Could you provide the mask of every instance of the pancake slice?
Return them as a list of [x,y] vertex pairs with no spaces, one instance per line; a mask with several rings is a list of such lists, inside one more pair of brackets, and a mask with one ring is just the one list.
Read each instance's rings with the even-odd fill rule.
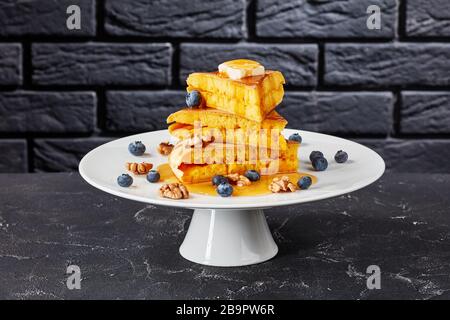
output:
[[167,123],[170,124],[175,122],[178,123],[194,125],[195,121],[200,121],[202,126],[232,129],[243,128],[247,128],[255,130],[263,128],[268,129],[276,128],[282,130],[287,125],[287,121],[275,111],[268,113],[265,119],[261,122],[254,121],[225,111],[211,108],[185,108],[169,115],[167,119]]
[[299,144],[294,142],[289,141],[285,151],[281,151],[269,149],[263,150],[249,148],[239,149],[237,145],[216,144],[212,143],[206,146],[199,148],[194,148],[185,140],[179,142],[174,148],[169,157],[169,164],[176,177],[183,183],[194,183],[210,181],[214,175],[225,175],[233,173],[243,174],[247,170],[256,170],[263,175],[270,175],[278,173],[296,172],[298,169],[298,160],[297,153]]
[[269,113],[282,101],[284,94],[283,84],[286,82],[283,76],[279,71],[268,70],[262,75],[246,77],[238,80],[230,79],[226,74],[218,72],[194,73],[190,74],[187,79],[187,92],[198,90],[205,100],[207,107],[222,110],[258,122],[262,122]]

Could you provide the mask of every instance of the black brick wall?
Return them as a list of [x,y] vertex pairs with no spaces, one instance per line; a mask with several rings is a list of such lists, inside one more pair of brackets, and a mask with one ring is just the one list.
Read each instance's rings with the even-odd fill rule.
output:
[[[211,0],[205,1],[165,0],[2,0],[0,4],[0,172],[68,171],[76,169],[79,159],[91,148],[117,137],[132,133],[165,128],[165,116],[183,106],[186,75],[191,71],[216,69],[219,62],[232,58],[247,57],[259,60],[268,67],[282,70],[287,80],[285,100],[278,110],[289,120],[289,126],[339,135],[371,146],[382,154],[390,170],[403,171],[450,172],[450,35],[450,2],[446,0],[356,0],[341,1],[321,0]],[[66,25],[66,7],[74,3],[81,7],[81,30],[67,30]],[[382,17],[382,30],[370,30],[366,27],[367,7],[373,4],[380,5]]]

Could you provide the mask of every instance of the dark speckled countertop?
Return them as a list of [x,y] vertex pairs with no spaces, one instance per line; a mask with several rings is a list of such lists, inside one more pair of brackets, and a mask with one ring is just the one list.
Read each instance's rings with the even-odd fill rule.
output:
[[[183,259],[177,252],[188,226],[191,215],[189,210],[176,210],[127,201],[96,190],[83,182],[79,174],[50,174],[0,175],[0,298],[13,299],[69,299],[73,298],[138,299],[200,299],[204,298],[297,299],[361,299],[384,298],[419,299],[450,299],[450,175],[387,174],[379,181],[363,190],[333,199],[296,206],[283,207],[265,211],[280,252],[274,259],[262,264],[237,268],[221,268],[198,265]],[[81,290],[68,290],[66,286],[66,267],[72,264],[80,266],[83,280]],[[366,286],[366,267],[374,264],[381,267],[381,290],[368,290]]]

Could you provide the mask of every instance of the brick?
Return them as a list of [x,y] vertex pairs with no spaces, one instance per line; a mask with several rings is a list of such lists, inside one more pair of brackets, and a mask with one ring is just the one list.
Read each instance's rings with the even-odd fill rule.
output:
[[200,38],[210,37],[221,38],[241,38],[246,36],[245,21],[245,0],[221,0],[201,1],[167,0],[154,1],[146,0],[105,0],[105,31],[112,35],[133,35],[153,37],[158,37],[162,36],[171,37]]
[[112,91],[106,93],[106,130],[110,131],[127,132],[138,132],[165,129],[167,128],[166,118],[170,114],[182,108],[185,104],[185,92],[181,91],[146,91],[142,92],[122,91]]
[[112,140],[111,138],[99,137],[93,137],[89,138],[79,138],[57,139],[36,139],[34,145],[34,161],[35,171],[40,172],[54,172],[77,171],[79,162],[86,153],[100,145]]
[[347,86],[354,85],[361,85],[375,87],[383,87],[391,85],[406,86],[410,85],[425,86],[443,86],[450,85],[450,64],[446,62],[450,59],[450,44],[427,43],[397,43],[395,44],[334,44],[326,45],[325,58],[325,72],[324,79],[326,84]]
[[256,60],[260,62],[268,69],[273,69],[280,70],[284,74],[287,84],[293,86],[302,86],[311,87],[316,85],[317,81],[318,46],[310,44],[299,45],[269,44],[238,44],[234,45],[228,44],[181,44],[180,75],[180,82],[184,84],[189,73],[199,71],[212,71],[217,70],[218,65],[222,62],[233,59],[242,58],[247,58]]
[[[394,38],[397,12],[397,0],[359,0],[337,1],[321,1],[299,0],[288,1],[282,0],[257,0],[256,23],[256,32],[259,37],[301,37],[324,38],[350,38],[354,37],[375,38]],[[371,5],[379,5],[381,13],[381,30],[370,30],[367,26],[367,20],[369,16],[366,9]]]
[[170,75],[172,50],[170,44],[138,44],[94,43],[64,43],[62,44],[33,44],[32,48],[33,70],[33,83],[40,85],[165,85],[169,83]]
[[20,44],[0,44],[0,85],[20,85],[22,82],[22,50]]
[[83,133],[93,131],[95,123],[96,98],[95,93],[87,92],[38,92],[17,91],[13,92],[6,92],[0,93],[0,132],[41,132],[62,133],[68,132]]
[[391,93],[383,92],[376,93],[366,92],[293,92],[286,92],[284,100],[277,111],[289,121],[288,127],[326,133],[345,134],[374,134],[387,135],[391,127],[390,121],[393,107],[393,97]]
[[[95,18],[95,0],[28,0],[24,1],[10,0],[2,0],[0,3],[0,19],[1,23],[0,36],[18,36],[41,35],[74,36],[81,36],[94,35],[96,27]],[[66,11],[70,5],[79,5],[81,14],[81,30],[69,30],[66,25],[66,21],[69,16]]]
[[27,144],[26,140],[22,139],[0,139],[0,173],[23,173],[28,171],[27,148]]
[[450,2],[447,0],[408,0],[406,3],[407,9],[406,32],[408,36],[450,36]]
[[434,140],[430,139],[420,140],[415,139],[411,140],[394,139],[382,140],[377,139],[373,140],[365,139],[360,139],[356,141],[373,149],[381,155],[385,161],[387,170],[398,172],[434,173],[446,173],[450,172],[450,163],[448,160],[450,156],[450,141],[439,139]]
[[412,91],[408,92],[402,92],[402,100],[401,115],[400,132],[407,134],[425,134],[450,133],[450,92],[421,92]]

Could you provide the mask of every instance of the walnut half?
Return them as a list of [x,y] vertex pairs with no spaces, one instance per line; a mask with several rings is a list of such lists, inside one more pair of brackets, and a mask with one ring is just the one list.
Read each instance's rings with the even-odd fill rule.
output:
[[173,199],[177,200],[178,199],[185,199],[189,198],[189,193],[187,189],[183,184],[179,183],[172,183],[168,184],[164,184],[160,189],[159,192],[161,197]]
[[139,174],[137,175],[146,174],[153,168],[153,164],[151,163],[144,162],[140,163],[132,162],[127,162],[126,165],[126,169],[134,174]]
[[251,182],[248,178],[243,175],[239,175],[238,173],[235,173],[227,175],[227,177],[230,182],[231,183],[236,185],[240,187],[245,186],[247,186],[251,184]]
[[158,151],[161,155],[165,155],[165,156],[169,155],[172,151],[174,147],[174,145],[169,143],[170,142],[161,142],[158,147]]
[[269,190],[273,192],[273,193],[286,192],[293,192],[297,190],[297,187],[291,181],[290,183],[289,177],[285,176],[281,176],[283,177],[275,177],[272,181],[272,182],[269,186]]

